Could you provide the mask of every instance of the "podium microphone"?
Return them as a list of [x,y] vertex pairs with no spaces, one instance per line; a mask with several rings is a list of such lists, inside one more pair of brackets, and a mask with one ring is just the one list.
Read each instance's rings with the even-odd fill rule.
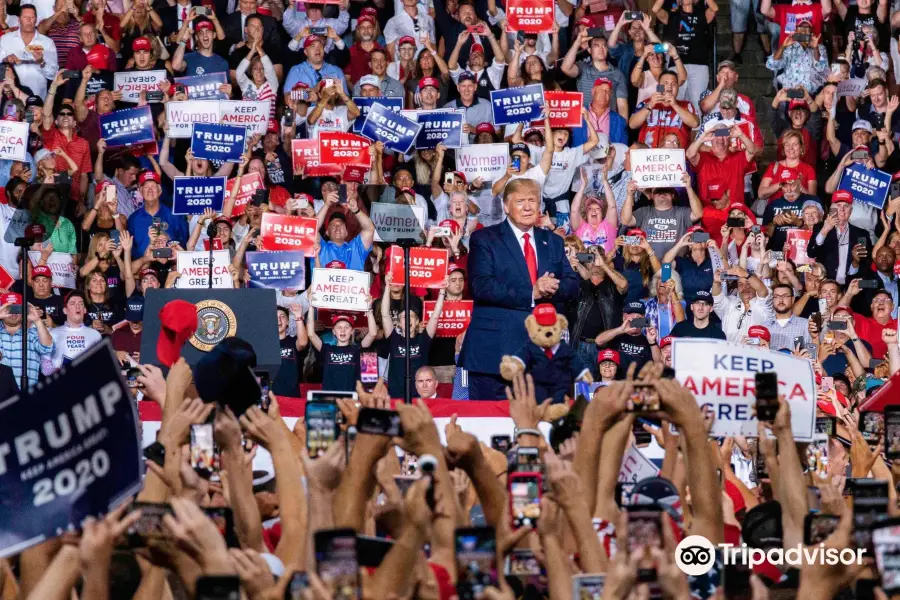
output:
[[207,227],[207,235],[209,239],[209,268],[208,289],[212,289],[213,285],[213,241],[217,235],[217,228],[216,219],[212,219]]

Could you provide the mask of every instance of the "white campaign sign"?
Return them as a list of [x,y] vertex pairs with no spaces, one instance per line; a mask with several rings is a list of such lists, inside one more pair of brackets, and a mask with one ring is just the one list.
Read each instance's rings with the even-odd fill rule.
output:
[[624,483],[635,483],[649,477],[654,477],[658,475],[659,470],[653,462],[648,458],[635,446],[631,445],[627,449],[623,457],[619,472],[617,481]]
[[[76,288],[76,283],[77,267],[71,254],[59,252],[52,252],[49,257],[46,264],[51,270],[53,274],[52,279],[52,286],[58,288]],[[28,254],[32,267],[36,266],[40,260],[40,252],[34,251],[29,251]]]
[[425,211],[424,207],[378,202],[373,202],[371,206],[371,218],[375,226],[375,242],[392,242],[402,238],[413,238],[418,240],[425,227]]
[[685,151],[681,149],[635,149],[630,151],[631,166],[633,179],[639,188],[678,187],[685,187],[681,177],[685,172]]
[[693,393],[702,409],[713,409],[715,416],[711,437],[738,435],[757,437],[757,423],[752,410],[755,403],[755,373],[776,371],[779,381],[779,391],[790,404],[793,436],[798,441],[809,441],[813,439],[817,400],[813,367],[808,360],[757,347],[714,340],[680,338],[673,341],[672,362],[678,380]]
[[25,161],[26,159],[29,131],[29,124],[24,122],[0,121],[0,159],[19,161]]
[[193,123],[219,123],[219,102],[214,100],[190,101],[168,102],[166,106],[167,132],[168,137],[190,139]]
[[219,123],[247,127],[250,136],[256,133],[262,135],[266,134],[270,111],[270,101],[244,101],[222,100],[219,104]]
[[467,181],[472,181],[480,176],[486,182],[496,181],[505,175],[509,166],[509,146],[506,142],[496,144],[486,144],[464,145],[456,151],[456,165],[458,170],[465,174]]
[[864,78],[860,78],[856,79],[849,79],[838,83],[836,97],[851,97],[855,98],[860,96],[867,86],[867,80]]
[[367,299],[370,285],[370,273],[345,269],[314,268],[310,289],[312,307],[333,310],[364,312],[369,309]]
[[117,72],[114,75],[114,91],[118,91],[122,93],[122,98],[123,102],[138,103],[141,91],[150,91],[159,90],[159,84],[167,80],[167,72],[164,70]]
[[[179,275],[176,286],[179,289],[202,289],[208,287],[209,271],[209,251],[180,251],[177,255],[177,268]],[[227,267],[231,264],[228,250],[213,251],[213,288],[228,289],[234,287]]]

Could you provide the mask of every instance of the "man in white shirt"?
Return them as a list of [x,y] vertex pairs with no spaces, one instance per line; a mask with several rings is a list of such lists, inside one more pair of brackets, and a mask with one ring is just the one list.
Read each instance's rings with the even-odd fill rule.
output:
[[422,50],[424,46],[421,38],[428,37],[433,44],[437,43],[434,20],[430,15],[420,11],[417,0],[403,0],[403,11],[398,13],[389,19],[384,30],[384,36],[389,53],[392,58],[397,56],[397,49],[396,45],[400,38],[407,36],[413,37],[416,41],[418,50]]
[[79,291],[74,291],[67,295],[63,311],[67,318],[65,325],[50,330],[54,343],[52,358],[52,365],[54,369],[58,369],[72,361],[88,349],[102,340],[100,333],[84,324],[84,318],[86,314],[85,296]]
[[49,81],[54,79],[59,68],[55,43],[48,37],[36,32],[37,11],[34,5],[26,4],[21,7],[18,30],[4,35],[0,39],[0,61],[13,65],[20,82],[43,100],[46,96]]
[[722,284],[722,272],[715,272],[712,292],[714,303],[714,311],[721,321],[722,329],[728,341],[738,343],[748,336],[748,330],[753,325],[762,325],[775,319],[772,296],[767,286],[755,275],[750,274],[741,267],[737,266],[724,271],[729,276],[737,278],[737,294],[729,295]]

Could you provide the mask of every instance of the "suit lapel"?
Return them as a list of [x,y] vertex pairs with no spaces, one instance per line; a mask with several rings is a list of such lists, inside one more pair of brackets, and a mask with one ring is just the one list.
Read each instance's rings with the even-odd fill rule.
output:
[[538,278],[545,272],[551,272],[549,265],[551,264],[550,257],[550,252],[548,238],[549,232],[536,227],[534,230],[535,245],[538,271]]
[[501,228],[501,234],[504,242],[511,255],[513,262],[517,266],[520,273],[525,279],[530,282],[530,278],[522,249],[515,234],[512,229],[512,225],[508,221],[504,221]]

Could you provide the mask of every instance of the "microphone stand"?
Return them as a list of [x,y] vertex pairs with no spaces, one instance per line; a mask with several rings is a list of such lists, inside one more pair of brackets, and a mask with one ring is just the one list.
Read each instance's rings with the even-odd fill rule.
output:
[[209,252],[208,256],[209,260],[209,266],[208,289],[213,289],[213,241],[215,238],[217,233],[217,229],[214,218],[207,227],[207,234],[209,238]]
[[21,262],[22,294],[21,314],[22,318],[22,346],[21,350],[22,360],[22,369],[20,379],[20,390],[24,395],[29,390],[29,384],[27,370],[28,340],[28,298],[27,265],[26,265],[28,249],[35,243],[35,238],[27,236],[28,228],[26,228],[26,236],[17,238],[14,243],[15,246],[21,248]]
[[404,401],[407,405],[412,403],[411,385],[412,381],[410,347],[410,248],[418,245],[418,240],[411,238],[402,238],[395,241],[395,244],[403,249],[404,255],[404,272],[405,276],[404,285],[404,296],[405,334],[404,342],[405,350],[405,374]]

